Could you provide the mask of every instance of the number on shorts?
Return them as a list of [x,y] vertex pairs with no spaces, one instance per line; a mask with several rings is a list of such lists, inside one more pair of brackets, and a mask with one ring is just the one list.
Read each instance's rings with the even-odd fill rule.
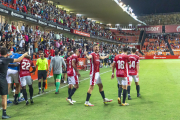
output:
[[135,68],[135,61],[132,61],[130,66],[129,64],[129,68]]
[[125,66],[124,61],[117,60],[119,61],[117,61],[118,65],[118,69],[124,69],[124,64]]
[[26,62],[22,62],[22,69],[25,70],[29,70],[30,66],[30,65],[29,61],[28,63]]

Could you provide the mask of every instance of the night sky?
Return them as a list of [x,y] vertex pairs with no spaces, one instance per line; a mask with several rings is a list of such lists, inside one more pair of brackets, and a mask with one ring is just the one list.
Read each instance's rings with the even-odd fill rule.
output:
[[151,14],[158,13],[167,13],[176,12],[180,12],[180,0],[120,0],[127,5],[128,5],[132,8],[134,13],[135,13],[135,15]]

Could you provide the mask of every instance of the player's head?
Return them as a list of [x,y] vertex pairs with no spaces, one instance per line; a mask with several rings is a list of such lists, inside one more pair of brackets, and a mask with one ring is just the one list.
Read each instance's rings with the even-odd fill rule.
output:
[[95,53],[99,53],[99,48],[98,44],[94,44],[93,46],[93,50]]
[[125,47],[122,49],[123,53],[127,54],[128,50],[128,49],[129,48]]
[[57,50],[55,50],[55,56],[59,55],[59,51]]
[[77,55],[79,55],[79,50],[75,47],[73,47],[73,52]]
[[137,50],[136,48],[132,48],[132,53],[135,54]]
[[42,51],[40,54],[41,59],[44,59],[44,53]]
[[1,49],[1,55],[5,57],[7,56],[7,48],[3,47]]

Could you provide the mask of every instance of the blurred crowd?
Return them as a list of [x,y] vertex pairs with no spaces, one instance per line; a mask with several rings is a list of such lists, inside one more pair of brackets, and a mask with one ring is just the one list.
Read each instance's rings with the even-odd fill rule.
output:
[[144,22],[148,25],[169,25],[176,24],[180,24],[180,13],[169,13],[167,14],[154,14],[146,15],[138,16],[138,19]]

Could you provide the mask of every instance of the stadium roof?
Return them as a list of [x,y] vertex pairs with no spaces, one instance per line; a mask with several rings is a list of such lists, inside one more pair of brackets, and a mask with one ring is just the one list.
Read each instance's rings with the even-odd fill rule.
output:
[[59,0],[53,0],[53,1],[58,3],[59,1],[60,6],[64,7],[67,10],[76,14],[83,14],[81,15],[92,19],[93,20],[99,21],[101,23],[106,24],[110,24],[114,25],[117,24],[126,25],[131,24],[136,25],[140,23],[131,17],[130,15],[123,11],[123,9],[113,0]]

